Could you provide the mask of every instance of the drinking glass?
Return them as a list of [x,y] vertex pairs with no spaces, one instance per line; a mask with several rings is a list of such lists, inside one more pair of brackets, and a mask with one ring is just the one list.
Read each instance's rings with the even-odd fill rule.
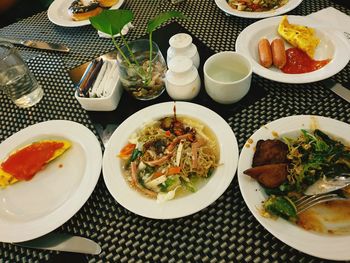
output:
[[43,90],[30,71],[28,67],[20,56],[17,51],[12,44],[5,42],[0,42],[0,88],[18,107],[25,108],[32,106],[40,101],[43,96]]

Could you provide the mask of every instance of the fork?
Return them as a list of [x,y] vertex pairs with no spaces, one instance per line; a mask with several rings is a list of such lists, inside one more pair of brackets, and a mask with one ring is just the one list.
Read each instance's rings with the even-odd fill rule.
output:
[[306,196],[306,195],[301,197],[295,201],[294,202],[294,203],[296,207],[297,214],[298,214],[318,204],[329,201],[338,200],[344,200],[348,198],[344,197],[343,197],[335,193],[325,193],[327,194],[312,195]]

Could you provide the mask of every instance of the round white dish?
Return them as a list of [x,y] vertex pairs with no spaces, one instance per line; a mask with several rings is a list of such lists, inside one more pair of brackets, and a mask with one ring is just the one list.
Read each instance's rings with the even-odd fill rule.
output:
[[[75,21],[71,18],[68,12],[69,7],[73,1],[74,0],[54,0],[49,7],[47,13],[49,20],[53,23],[60,26],[67,27],[76,27],[88,25],[90,24],[90,20]],[[118,3],[111,7],[110,9],[119,9],[125,0],[119,0]]]
[[100,145],[96,137],[89,129],[82,125],[71,121],[59,120],[43,122],[28,127],[12,135],[0,144],[0,160],[5,160],[12,151],[38,140],[49,139],[68,139],[73,145],[63,155],[49,163],[43,170],[39,172],[30,180],[16,183],[0,190],[0,242],[20,242],[30,240],[46,234],[60,226],[72,217],[84,204],[92,192],[98,180],[101,171],[102,153]]
[[280,15],[288,12],[292,10],[298,6],[302,1],[303,0],[289,0],[288,3],[281,7],[273,10],[262,12],[254,12],[240,11],[236,10],[229,6],[229,5],[226,0],[215,0],[216,5],[223,11],[227,14],[246,18],[253,18],[257,19],[270,17]]
[[283,219],[279,218],[275,220],[261,216],[260,212],[261,204],[267,197],[258,182],[242,172],[251,167],[253,157],[256,144],[258,140],[274,139],[276,133],[280,136],[288,135],[290,137],[300,135],[300,129],[313,129],[318,128],[342,141],[349,144],[350,125],[333,119],[319,116],[300,115],[282,118],[269,123],[263,126],[254,133],[248,140],[252,142],[248,148],[247,143],[243,148],[240,155],[238,169],[238,178],[240,190],[245,201],[251,212],[255,217],[270,233],[283,242],[292,247],[305,253],[318,257],[333,260],[350,260],[350,251],[347,245],[350,241],[350,236],[334,236],[317,234],[303,229]]
[[122,148],[127,142],[130,135],[138,129],[142,128],[148,122],[159,119],[165,116],[171,116],[173,113],[174,102],[165,102],[145,108],[137,112],[124,121],[116,130],[111,137],[106,147],[103,158],[103,176],[107,187],[109,191],[119,204],[134,213],[145,217],[157,219],[169,219],[183,217],[195,213],[208,206],[223,194],[231,182],[236,172],[238,160],[238,148],[237,141],[233,132],[229,125],[219,115],[207,108],[196,104],[185,102],[176,102],[176,111],[178,115],[184,115],[198,119],[210,127],[217,137],[220,149],[220,165],[206,183],[194,193],[179,197],[163,203],[157,203],[155,199],[148,198],[131,188],[126,181],[122,173],[121,163],[117,155]]
[[[308,17],[296,16],[287,16],[290,23],[308,26],[314,28],[316,35],[320,38],[320,42],[316,50],[314,59],[319,60],[331,58],[333,59],[326,65],[320,69],[312,72],[300,74],[288,74],[284,73],[275,67],[265,68],[259,64],[258,43],[261,38],[267,38],[270,42],[274,39],[278,37],[277,29],[282,17],[273,17],[258,21],[245,28],[239,35],[236,41],[235,46],[236,51],[246,55],[250,58],[253,65],[253,72],[265,78],[279,82],[288,83],[308,83],[322,80],[331,77],[343,69],[348,63],[350,58],[349,45],[342,33],[332,30],[321,25],[316,21]],[[285,40],[286,48],[291,47]]]

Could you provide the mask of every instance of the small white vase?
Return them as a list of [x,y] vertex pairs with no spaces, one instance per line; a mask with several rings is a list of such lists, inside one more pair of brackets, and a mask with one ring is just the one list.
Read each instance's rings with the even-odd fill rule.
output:
[[193,64],[192,60],[187,57],[183,56],[175,56],[170,60],[168,65],[169,69],[166,74],[166,88],[167,92],[172,99],[177,100],[190,100],[196,97],[200,90],[201,82],[196,68]]
[[178,56],[184,56],[190,58],[192,61],[194,66],[198,69],[200,63],[200,59],[197,48],[192,42],[192,37],[188,34],[184,33],[180,33],[173,36],[169,39],[169,44],[170,46],[167,51],[167,65],[173,57]]

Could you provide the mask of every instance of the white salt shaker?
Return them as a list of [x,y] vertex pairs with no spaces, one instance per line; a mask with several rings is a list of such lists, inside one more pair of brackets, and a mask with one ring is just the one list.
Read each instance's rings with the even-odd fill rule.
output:
[[192,37],[188,34],[184,33],[180,33],[173,36],[169,39],[169,44],[170,46],[167,51],[167,63],[169,64],[170,61],[173,57],[178,56],[184,56],[189,58],[193,61],[193,65],[198,69],[200,62],[200,58],[198,53],[197,48],[192,42]]
[[187,57],[183,56],[175,56],[170,60],[168,65],[169,69],[166,73],[166,88],[167,92],[172,99],[177,100],[190,100],[197,96],[200,90],[201,82],[196,68],[193,64],[192,60]]

